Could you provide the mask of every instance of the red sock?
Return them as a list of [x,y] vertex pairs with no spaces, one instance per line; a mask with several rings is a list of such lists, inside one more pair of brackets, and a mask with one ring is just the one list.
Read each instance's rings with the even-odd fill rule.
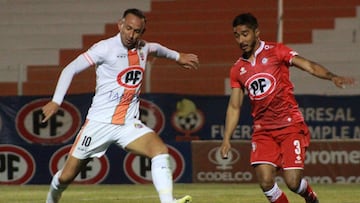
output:
[[303,188],[304,186],[306,187],[303,193],[302,191],[300,194],[306,201],[307,202],[316,202],[317,198],[317,195],[316,194],[312,189],[306,180],[303,179],[301,184],[304,184]]
[[274,203],[289,203],[289,202],[284,192],[283,191],[281,195],[277,200],[276,199]]
[[302,179],[298,190],[297,193],[303,197],[306,201],[306,203],[317,203],[318,201],[316,193],[314,192],[308,183],[305,179]]
[[316,202],[317,198],[317,195],[316,194],[312,189],[309,184],[308,185],[305,192],[300,196],[303,196],[305,198],[306,202]]

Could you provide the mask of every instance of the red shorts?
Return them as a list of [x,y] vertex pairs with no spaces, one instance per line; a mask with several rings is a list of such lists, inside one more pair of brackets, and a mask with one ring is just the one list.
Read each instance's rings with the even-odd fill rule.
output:
[[304,167],[305,153],[306,149],[309,145],[310,139],[310,134],[307,125],[302,122],[290,126],[278,129],[268,130],[264,130],[253,133],[252,140],[251,165],[264,164],[268,164],[285,169],[303,169]]

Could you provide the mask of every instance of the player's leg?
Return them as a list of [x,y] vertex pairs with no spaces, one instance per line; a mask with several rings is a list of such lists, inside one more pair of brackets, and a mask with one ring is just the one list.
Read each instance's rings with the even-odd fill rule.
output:
[[100,157],[105,154],[107,149],[110,144],[109,139],[110,141],[111,133],[114,129],[113,125],[106,124],[93,121],[87,120],[78,134],[75,141],[72,146],[67,159],[62,169],[55,174],[52,180],[47,198],[47,203],[57,203],[60,198],[62,193],[67,187],[76,177],[83,167],[94,157]]
[[275,178],[277,169],[273,165],[267,164],[260,164],[255,166],[255,170],[258,181],[262,190],[267,198],[268,198],[269,202],[276,203],[287,203],[289,202],[284,192],[280,189],[275,181]]
[[128,125],[133,129],[128,129],[126,135],[130,135],[137,139],[134,139],[130,142],[128,144],[124,143],[122,145],[126,146],[125,148],[133,153],[151,158],[151,171],[153,183],[159,195],[161,203],[165,203],[180,202],[180,203],[191,202],[191,197],[187,196],[178,200],[174,200],[173,193],[173,186],[172,171],[170,165],[170,157],[168,153],[168,148],[159,136],[154,132],[150,129],[145,126],[138,128],[133,128],[137,125]]
[[65,163],[62,170],[57,171],[57,173],[53,176],[47,196],[47,198],[46,203],[56,203],[60,200],[62,193],[75,178],[80,171],[83,166],[85,166],[88,161],[89,160],[80,160],[74,157],[70,156],[69,156]]
[[138,138],[126,146],[126,149],[134,153],[151,158],[151,171],[153,183],[159,195],[161,203],[170,203],[174,201],[173,194],[173,186],[172,171],[170,167],[170,158],[167,147],[158,136],[153,132],[149,132]]
[[319,201],[316,194],[311,187],[307,181],[303,178],[302,177],[300,184],[298,188],[295,192],[303,197],[306,201],[306,203],[319,203]]
[[319,202],[316,194],[308,183],[303,177],[303,170],[296,169],[293,169],[289,170],[285,170],[284,173],[284,178],[287,185],[290,190],[300,195],[305,199],[306,203],[317,203]]
[[269,202],[280,203],[288,203],[288,200],[284,192],[280,189],[275,181],[275,178],[278,166],[282,165],[281,164],[280,153],[280,149],[278,145],[269,133],[264,134],[260,132],[253,133],[252,142],[251,161],[251,165],[254,166],[257,178],[264,195],[268,198]]
[[294,192],[300,195],[305,199],[307,203],[317,203],[319,202],[315,192],[314,193],[312,189],[308,183],[303,177],[304,162],[305,158],[305,153],[309,143],[309,136],[308,129],[304,123],[299,123],[289,128],[284,140],[283,141],[281,146],[282,150],[284,167],[284,179],[289,189]]

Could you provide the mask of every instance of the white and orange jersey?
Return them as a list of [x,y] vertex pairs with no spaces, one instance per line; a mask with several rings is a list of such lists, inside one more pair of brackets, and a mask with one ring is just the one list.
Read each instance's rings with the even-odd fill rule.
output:
[[122,43],[120,37],[120,33],[115,36],[101,41],[95,44],[87,51],[81,55],[67,66],[62,72],[53,98],[54,102],[61,104],[64,96],[73,76],[77,73],[91,66],[95,65],[96,69],[96,89],[91,106],[88,112],[87,119],[94,120],[101,122],[117,124],[123,124],[128,120],[139,117],[139,96],[145,71],[147,57],[150,53],[156,56],[163,57],[174,60],[178,60],[179,53],[162,46],[157,43],[147,43],[139,49],[128,50]]

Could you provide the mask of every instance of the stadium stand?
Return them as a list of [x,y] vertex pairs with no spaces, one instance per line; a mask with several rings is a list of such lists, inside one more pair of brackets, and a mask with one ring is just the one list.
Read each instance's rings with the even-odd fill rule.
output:
[[[110,0],[105,3],[94,0],[73,0],[55,1],[35,0],[30,2],[25,0],[0,1],[0,34],[2,42],[0,44],[0,95],[17,95],[20,87],[23,95],[51,95],[60,72],[65,65],[95,42],[113,35],[117,32],[116,22],[125,8],[136,7],[145,11],[148,18],[147,30],[144,36],[144,40],[160,42],[168,47],[198,54],[202,65],[198,71],[184,71],[175,64],[162,59],[152,59],[149,64],[151,68],[151,79],[143,89],[158,93],[180,93],[206,95],[223,95],[226,90],[226,80],[229,68],[238,57],[240,52],[235,43],[232,35],[231,22],[234,16],[242,12],[252,12],[257,16],[260,23],[261,37],[266,40],[275,41],[277,32],[277,2],[257,0],[252,1],[232,0],[223,1],[213,0],[156,0],[124,1]],[[304,0],[302,1],[284,1],[284,42],[305,56],[323,64],[336,72],[360,78],[360,72],[358,68],[360,51],[359,43],[360,37],[360,0],[339,1],[333,0]],[[314,79],[295,69],[292,75],[296,88],[296,92],[302,94],[339,94],[332,84]],[[69,94],[92,92],[94,88],[95,76],[92,68],[77,75],[69,90]],[[341,94],[359,94],[359,87],[345,89]],[[24,75],[21,87],[17,83],[19,76]]]

